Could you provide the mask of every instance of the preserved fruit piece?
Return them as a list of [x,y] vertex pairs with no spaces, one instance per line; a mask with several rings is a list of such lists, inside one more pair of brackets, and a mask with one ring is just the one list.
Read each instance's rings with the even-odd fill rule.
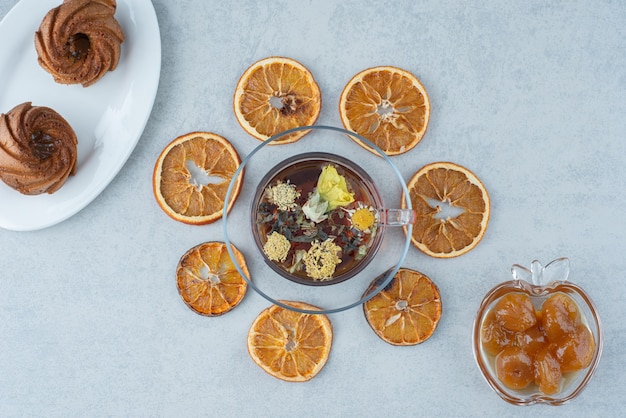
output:
[[540,326],[536,325],[520,333],[516,333],[514,339],[516,345],[522,348],[532,357],[536,355],[538,351],[542,349],[546,346],[547,342],[543,329]]
[[561,365],[561,369],[563,373],[579,370],[587,367],[591,362],[595,347],[595,342],[593,336],[588,328],[584,324],[579,324],[572,333],[562,339],[556,351],[556,357]]
[[577,306],[573,299],[562,293],[556,293],[548,298],[542,305],[542,325],[550,342],[557,342],[568,334],[574,331],[580,323],[580,314]]
[[525,389],[534,379],[533,366],[531,358],[524,350],[519,347],[510,346],[503,349],[496,357],[495,362],[496,374],[500,381],[508,387],[514,389]]
[[497,303],[495,307],[495,311],[496,317],[504,327],[510,330],[518,332],[523,332],[536,324],[537,320],[532,302],[528,295],[521,293],[511,293],[502,297]]
[[503,327],[496,319],[495,311],[491,310],[487,315],[481,328],[481,342],[486,352],[494,356],[498,354],[502,349],[511,344],[515,335],[514,332]]
[[551,395],[556,393],[559,391],[562,377],[561,367],[554,353],[554,349],[556,348],[556,344],[551,344],[543,347],[536,355],[534,361],[534,379],[541,392],[547,395]]

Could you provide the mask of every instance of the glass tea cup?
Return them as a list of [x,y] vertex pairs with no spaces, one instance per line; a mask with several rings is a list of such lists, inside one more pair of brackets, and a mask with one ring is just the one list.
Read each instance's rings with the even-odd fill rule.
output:
[[[480,306],[474,322],[472,341],[474,356],[478,366],[487,382],[498,395],[507,402],[517,405],[545,404],[560,405],[569,401],[578,396],[592,378],[599,363],[603,347],[603,329],[597,309],[590,297],[582,288],[567,280],[569,273],[569,259],[561,258],[553,261],[544,267],[537,261],[532,261],[530,269],[517,265],[512,266],[513,280],[504,282],[496,286],[487,293]],[[558,360],[569,348],[565,348],[565,338],[553,342],[545,333],[547,314],[541,310],[547,300],[556,295],[565,296],[575,304],[576,309],[568,312],[579,312],[580,325],[586,327],[593,339],[589,364],[579,370],[565,372],[561,376],[555,393],[543,393],[537,383],[537,369],[541,368],[537,362],[539,355],[534,354],[532,370],[534,381],[522,389],[515,389],[508,386],[498,377],[496,366],[497,356],[490,354],[484,345],[483,337],[493,340],[495,334],[488,324],[490,314],[493,315],[498,302],[504,297],[513,294],[528,295],[536,312],[538,329],[544,329],[544,335],[529,337],[530,333],[512,332],[505,336],[496,336],[500,341],[522,347],[521,351],[525,351],[524,345],[536,338],[545,345],[552,345],[547,350]],[[516,314],[520,319],[524,315],[517,310]],[[523,373],[521,368],[517,373]],[[547,367],[542,370],[546,373]],[[567,312],[564,308],[561,312]]]
[[[368,173],[348,159],[335,154],[318,152],[308,152],[288,158],[269,170],[258,186],[251,207],[251,227],[254,239],[267,264],[276,272],[287,279],[304,285],[319,286],[340,283],[354,276],[365,268],[378,252],[386,226],[407,226],[415,221],[415,211],[407,209],[386,209],[374,181]],[[351,190],[351,201],[317,217],[315,213],[307,214],[307,205],[316,197],[315,191],[324,187],[320,184],[321,174],[328,166],[337,171],[337,178],[345,180],[346,190]],[[341,248],[341,260],[330,277],[312,278],[304,259],[311,251],[312,244],[332,240],[337,248]],[[285,253],[287,260],[272,259],[267,253],[268,238],[274,230],[290,240],[290,249]],[[286,196],[280,196],[280,191],[291,195],[286,206],[281,207],[275,201]]]
[[[400,210],[402,195],[408,195],[407,187],[399,171],[388,157],[370,141],[344,129],[319,125],[291,129],[273,137],[257,146],[242,162],[229,186],[246,170],[240,194],[232,208],[223,218],[224,237],[230,252],[231,243],[244,253],[250,274],[246,275],[241,266],[236,265],[239,272],[254,290],[269,301],[283,307],[309,313],[330,313],[345,310],[369,300],[389,283],[407,256],[415,213],[409,205]],[[297,130],[305,130],[309,133],[297,142],[272,146],[272,142]],[[320,311],[294,309],[283,301],[295,300],[319,307]],[[355,143],[349,137],[356,137],[371,145],[380,155],[375,155]],[[375,279],[379,279],[373,292],[365,292]],[[326,268],[328,260],[338,256],[341,261],[334,260],[330,269]],[[229,201],[233,188],[229,187],[225,201]]]

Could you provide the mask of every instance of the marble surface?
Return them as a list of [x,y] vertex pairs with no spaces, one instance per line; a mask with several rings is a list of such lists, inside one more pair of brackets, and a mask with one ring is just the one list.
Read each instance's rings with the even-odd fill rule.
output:
[[[626,177],[626,3],[617,1],[521,2],[408,1],[382,2],[365,1],[237,2],[154,0],[162,40],[162,71],[155,105],[141,139],[125,166],[103,193],[78,214],[55,226],[32,232],[0,231],[0,416],[553,416],[615,416],[626,407],[624,285],[626,230],[623,223]],[[239,127],[232,110],[232,95],[239,76],[252,62],[270,55],[290,56],[305,64],[315,76],[324,95],[320,124],[340,126],[337,105],[342,86],[358,71],[375,65],[395,65],[418,75],[430,94],[433,112],[425,139],[413,150],[394,159],[406,179],[426,163],[444,160],[467,166],[483,180],[492,198],[492,219],[483,241],[473,251],[452,260],[432,259],[411,247],[404,265],[429,275],[440,288],[444,316],[431,340],[415,347],[393,347],[377,339],[358,308],[331,315],[335,336],[330,359],[320,375],[306,384],[285,383],[266,374],[252,362],[245,347],[249,324],[269,302],[250,291],[239,307],[220,318],[198,316],[184,305],[175,289],[174,270],[184,251],[203,241],[224,240],[221,223],[197,228],[172,221],[160,210],[152,195],[151,174],[156,159],[163,147],[178,135],[204,129],[224,135],[244,157],[258,144]],[[562,407],[515,407],[501,400],[489,387],[476,367],[471,348],[471,325],[479,304],[487,290],[508,278],[511,264],[547,261],[563,256],[571,258],[571,280],[586,289],[598,306],[605,326],[605,350],[595,377],[579,397]],[[17,1],[0,0],[2,18]]]

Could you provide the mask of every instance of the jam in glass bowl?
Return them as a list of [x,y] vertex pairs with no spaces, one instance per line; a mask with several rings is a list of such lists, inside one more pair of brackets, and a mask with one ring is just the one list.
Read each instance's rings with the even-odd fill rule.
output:
[[593,376],[600,360],[603,344],[603,333],[600,318],[594,303],[583,289],[567,280],[569,273],[569,259],[560,257],[544,267],[539,261],[533,261],[529,269],[516,264],[512,268],[513,280],[504,282],[491,289],[483,299],[474,322],[472,340],[475,360],[486,381],[498,395],[506,401],[518,405],[545,404],[560,405],[578,396]]

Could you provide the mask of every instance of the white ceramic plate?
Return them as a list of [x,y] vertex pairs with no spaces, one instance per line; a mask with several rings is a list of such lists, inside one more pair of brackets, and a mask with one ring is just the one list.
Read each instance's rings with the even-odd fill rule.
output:
[[46,13],[61,3],[61,0],[23,0],[16,4],[0,23],[0,37],[2,44],[0,51],[0,113],[6,113],[18,104],[29,101],[35,106],[51,107],[64,117],[75,130],[78,140],[77,174],[69,178],[60,190],[51,195],[24,196],[0,181],[0,227],[13,230],[36,230],[56,224],[77,213],[99,195],[124,165],[140,138],[153,106],[159,82],[161,62],[161,45],[159,28],[154,8],[150,0],[117,0],[116,18],[125,32],[125,41],[122,45],[122,54],[117,68],[86,89],[79,85],[63,85],[55,83],[51,75],[39,66],[34,45],[34,35]]

